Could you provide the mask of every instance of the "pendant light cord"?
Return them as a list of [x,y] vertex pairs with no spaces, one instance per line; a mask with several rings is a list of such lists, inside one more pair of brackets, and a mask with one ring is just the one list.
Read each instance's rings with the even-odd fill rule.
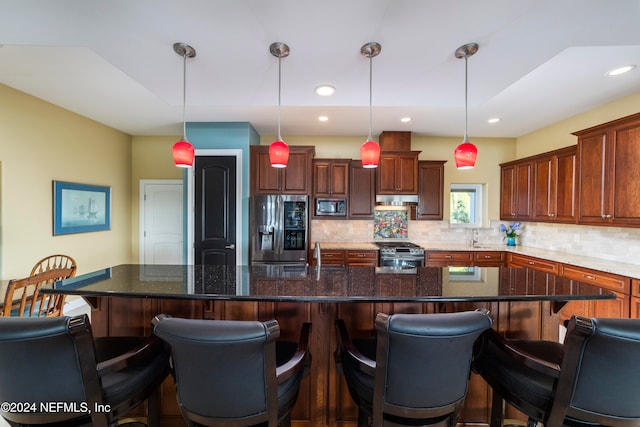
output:
[[465,54],[465,126],[463,142],[468,142],[468,130],[467,132],[468,124],[468,56],[469,55]]
[[369,56],[370,62],[369,84],[369,130],[368,141],[372,141],[373,140],[372,135],[372,57],[371,55]]
[[278,56],[278,136],[277,140],[281,141],[282,140],[281,135],[281,60],[281,56]]
[[187,142],[186,131],[186,65],[187,55],[186,50],[183,56],[183,140]]

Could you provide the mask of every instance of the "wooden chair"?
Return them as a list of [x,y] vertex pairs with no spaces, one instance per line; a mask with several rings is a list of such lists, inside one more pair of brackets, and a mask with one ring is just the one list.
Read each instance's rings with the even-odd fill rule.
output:
[[43,258],[33,268],[29,277],[11,280],[7,287],[2,313],[5,316],[49,317],[62,315],[65,301],[65,295],[46,295],[39,292],[41,286],[51,284],[57,281],[72,277],[76,274],[76,261],[69,256],[56,254]]

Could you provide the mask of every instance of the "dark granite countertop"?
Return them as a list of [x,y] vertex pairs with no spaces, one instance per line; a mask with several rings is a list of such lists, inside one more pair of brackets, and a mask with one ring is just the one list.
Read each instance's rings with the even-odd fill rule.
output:
[[226,267],[222,266],[156,265],[142,265],[130,264],[117,266],[67,279],[41,291],[47,293],[59,293],[71,295],[228,300],[318,302],[365,302],[386,301],[390,302],[423,301],[443,302],[456,301],[561,301],[588,299],[613,299],[615,294],[596,287],[548,274],[544,281],[544,286],[533,286],[526,278],[529,270],[498,267],[448,267],[442,268],[422,267],[406,270],[395,270],[387,268],[325,266],[321,267],[253,266]]

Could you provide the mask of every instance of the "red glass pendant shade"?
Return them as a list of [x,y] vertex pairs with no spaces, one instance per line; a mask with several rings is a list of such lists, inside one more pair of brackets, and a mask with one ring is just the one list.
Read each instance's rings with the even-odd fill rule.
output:
[[195,153],[194,148],[192,144],[185,140],[180,140],[174,144],[173,149],[173,156],[176,167],[192,167],[194,159]]
[[360,155],[363,168],[374,168],[378,167],[379,160],[380,156],[380,147],[378,143],[372,140],[368,140],[360,146]]
[[272,142],[269,148],[269,155],[272,168],[273,167],[280,168],[284,168],[288,165],[289,151],[289,147],[285,142],[280,139],[276,140],[277,141]]
[[462,141],[464,142],[457,146],[454,152],[454,156],[457,169],[472,169],[475,165],[478,151],[476,146],[468,141]]

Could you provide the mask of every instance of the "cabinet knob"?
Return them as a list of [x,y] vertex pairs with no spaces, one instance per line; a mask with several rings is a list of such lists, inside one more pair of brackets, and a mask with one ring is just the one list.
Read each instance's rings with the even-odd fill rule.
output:
[[591,280],[596,280],[596,277],[591,275],[583,275],[583,278]]

